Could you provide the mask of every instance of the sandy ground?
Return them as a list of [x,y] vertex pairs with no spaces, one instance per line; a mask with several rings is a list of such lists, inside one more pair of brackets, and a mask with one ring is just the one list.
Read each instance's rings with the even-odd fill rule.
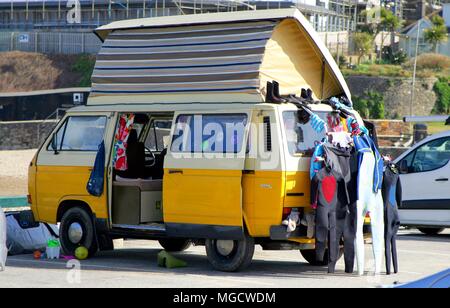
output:
[[0,196],[7,196],[26,195],[28,190],[27,185],[28,166],[36,151],[35,149],[31,150],[9,151],[0,151]]

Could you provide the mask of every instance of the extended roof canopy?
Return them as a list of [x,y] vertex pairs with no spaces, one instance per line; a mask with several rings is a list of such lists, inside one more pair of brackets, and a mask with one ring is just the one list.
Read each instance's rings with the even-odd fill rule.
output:
[[115,22],[97,29],[96,34],[105,42],[98,55],[92,78],[92,91],[88,104],[142,103],[169,102],[177,103],[196,102],[247,102],[258,103],[264,100],[266,81],[277,80],[280,84],[281,94],[299,94],[302,88],[312,88],[315,98],[324,99],[335,95],[344,94],[350,99],[350,93],[343,77],[333,58],[308,21],[297,9],[250,11],[138,19]]

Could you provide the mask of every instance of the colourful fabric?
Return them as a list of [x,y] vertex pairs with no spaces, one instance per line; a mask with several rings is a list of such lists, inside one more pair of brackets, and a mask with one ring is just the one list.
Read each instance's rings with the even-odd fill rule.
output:
[[364,134],[360,136],[356,136],[353,138],[356,151],[358,152],[359,167],[358,182],[358,188],[361,184],[363,178],[368,176],[368,173],[362,172],[361,169],[362,161],[365,153],[371,153],[375,160],[374,162],[373,181],[373,192],[376,193],[382,188],[383,174],[384,166],[384,162],[376,146],[371,138],[367,135]]
[[318,133],[322,133],[325,129],[326,128],[326,124],[324,120],[321,119],[318,115],[314,114],[312,114],[310,120],[311,125],[314,130]]
[[328,127],[328,131],[331,132],[340,132],[344,131],[344,127],[341,122],[340,116],[338,115],[328,114],[327,117]]
[[317,144],[312,156],[311,160],[310,169],[310,179],[312,180],[315,175],[319,170],[323,168],[323,158],[324,152],[323,145],[321,144]]
[[120,117],[119,122],[119,126],[115,136],[114,152],[113,159],[113,165],[116,170],[124,171],[128,169],[128,167],[126,155],[126,151],[128,138],[134,122],[134,114],[125,114]]

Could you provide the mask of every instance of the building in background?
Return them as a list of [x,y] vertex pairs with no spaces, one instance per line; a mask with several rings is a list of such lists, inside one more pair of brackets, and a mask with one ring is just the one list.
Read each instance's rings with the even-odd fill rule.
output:
[[247,1],[241,0],[79,0],[80,6],[80,23],[68,23],[67,14],[71,7],[67,5],[75,1],[59,0],[0,0],[0,28],[28,30],[33,29],[54,29],[91,30],[97,27],[117,20],[163,16],[247,10],[274,9],[279,8],[298,7],[302,12],[308,18],[318,31],[346,31],[354,29],[354,22],[355,0],[251,0]]
[[[424,30],[432,27],[431,16],[435,14],[438,14],[445,19],[444,20],[450,37],[450,3],[442,3],[441,5],[442,9],[435,13],[424,17],[420,19],[420,23],[417,21],[404,29],[400,38],[400,48],[406,52],[409,57],[414,57],[415,53],[417,38],[417,33],[419,30],[418,54],[429,52],[434,52],[432,49],[432,45],[426,42],[424,38]],[[437,46],[437,52],[444,55],[450,56],[450,39],[442,43]]]

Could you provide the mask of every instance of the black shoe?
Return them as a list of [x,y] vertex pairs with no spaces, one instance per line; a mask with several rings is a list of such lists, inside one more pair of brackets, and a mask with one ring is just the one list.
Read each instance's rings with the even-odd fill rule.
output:
[[266,89],[266,102],[269,103],[274,103],[279,104],[284,102],[281,98],[275,97],[274,92],[274,86],[271,82],[267,82]]

